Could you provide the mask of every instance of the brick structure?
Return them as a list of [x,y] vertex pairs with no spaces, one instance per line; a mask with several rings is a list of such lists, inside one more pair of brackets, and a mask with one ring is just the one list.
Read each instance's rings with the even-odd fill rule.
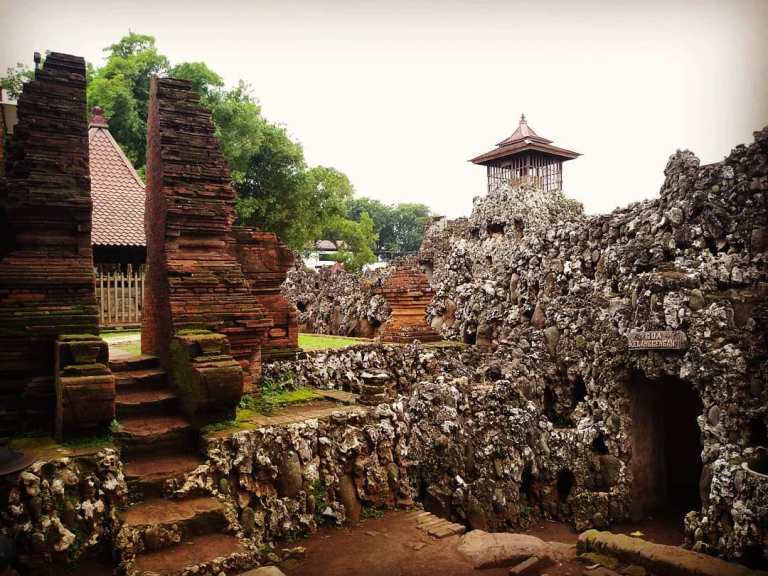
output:
[[268,331],[262,343],[262,356],[263,360],[286,359],[293,359],[299,351],[298,344],[297,309],[282,296],[280,288],[294,262],[293,252],[279,240],[275,234],[246,227],[234,227],[235,249],[243,270],[250,284],[251,290],[257,300],[268,312],[272,318],[274,324]]
[[0,183],[0,433],[24,428],[52,427],[55,403],[54,344],[59,334],[96,333],[98,329],[90,232],[92,205],[90,191],[88,133],[85,102],[85,63],[82,58],[50,52],[43,68],[36,70],[34,79],[26,84],[18,103],[18,122],[6,151],[6,172]]
[[433,291],[425,274],[414,266],[397,268],[385,281],[379,292],[385,299],[391,311],[391,315],[381,329],[379,337],[383,342],[407,343],[417,340],[424,342],[428,342],[440,340],[439,335],[426,323],[426,308],[432,300]]
[[239,262],[231,249],[236,195],[218,142],[215,137],[211,115],[199,103],[199,98],[188,81],[165,78],[152,80],[148,122],[147,174],[145,224],[147,240],[147,272],[142,327],[142,352],[157,355],[165,367],[169,366],[169,348],[173,335],[185,328],[209,329],[229,337],[232,356],[239,361],[243,369],[246,390],[260,377],[260,348],[262,338],[273,322],[266,311],[253,297]]

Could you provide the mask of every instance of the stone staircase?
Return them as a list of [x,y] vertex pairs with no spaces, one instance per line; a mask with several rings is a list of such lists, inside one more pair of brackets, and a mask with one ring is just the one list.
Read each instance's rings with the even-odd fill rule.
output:
[[231,529],[225,505],[214,497],[195,495],[180,500],[171,497],[174,487],[182,481],[185,475],[204,462],[199,453],[199,436],[182,414],[177,396],[169,386],[167,376],[154,357],[142,356],[109,362],[116,379],[116,415],[120,427],[114,436],[121,449],[130,505],[124,514],[121,541],[132,542],[138,551],[129,574],[175,575],[200,564],[224,563],[223,559],[248,552]]

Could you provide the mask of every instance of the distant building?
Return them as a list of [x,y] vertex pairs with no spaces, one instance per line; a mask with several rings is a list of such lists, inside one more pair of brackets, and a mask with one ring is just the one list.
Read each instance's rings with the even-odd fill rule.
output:
[[548,191],[562,191],[562,166],[563,162],[576,158],[582,154],[573,151],[553,146],[552,141],[537,135],[533,129],[529,127],[523,113],[518,127],[512,135],[497,144],[496,148],[472,159],[472,163],[487,166],[488,190],[490,191],[501,185],[518,186],[524,184],[532,185]]
[[304,265],[315,270],[326,267],[332,266],[338,262],[336,256],[340,250],[344,250],[348,247],[344,241],[323,240],[319,240],[315,242],[314,248],[303,258]]
[[146,242],[144,228],[145,185],[135,169],[109,131],[108,123],[100,107],[94,107],[89,129],[89,139],[91,190],[93,202],[92,230],[91,234],[95,266],[103,270],[125,270],[128,266],[137,269],[144,264],[146,257]]

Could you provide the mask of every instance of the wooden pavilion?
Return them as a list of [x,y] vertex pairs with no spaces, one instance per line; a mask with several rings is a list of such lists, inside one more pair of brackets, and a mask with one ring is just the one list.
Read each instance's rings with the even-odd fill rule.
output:
[[472,159],[472,163],[487,166],[488,190],[490,191],[501,185],[508,184],[513,187],[526,184],[535,186],[547,191],[562,191],[562,166],[563,162],[576,158],[582,154],[573,151],[553,146],[552,141],[540,136],[528,125],[523,113],[518,127],[512,135],[497,144],[496,148]]

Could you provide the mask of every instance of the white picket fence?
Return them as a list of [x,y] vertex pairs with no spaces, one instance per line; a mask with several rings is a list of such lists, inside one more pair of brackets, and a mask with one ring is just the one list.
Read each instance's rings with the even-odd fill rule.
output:
[[96,294],[99,311],[100,323],[101,327],[140,325],[144,292],[144,272],[143,268],[137,271],[129,265],[125,271],[107,270],[96,268]]

